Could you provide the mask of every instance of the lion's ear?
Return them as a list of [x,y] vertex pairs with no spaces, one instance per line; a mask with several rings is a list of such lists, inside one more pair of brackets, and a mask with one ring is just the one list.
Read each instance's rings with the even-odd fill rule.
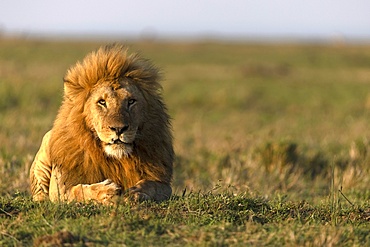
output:
[[64,94],[65,98],[66,98],[72,101],[78,94],[81,90],[81,89],[77,84],[72,82],[65,79],[64,80]]
[[70,91],[71,84],[70,86],[71,83],[68,81],[64,80],[64,94],[67,95]]
[[86,90],[80,85],[79,84],[69,80],[64,79],[64,99],[70,100],[70,101],[74,102],[85,101],[88,96],[88,91]]
[[71,82],[64,79],[64,95],[66,98],[71,99],[70,95],[71,95],[73,90],[72,88],[72,84]]

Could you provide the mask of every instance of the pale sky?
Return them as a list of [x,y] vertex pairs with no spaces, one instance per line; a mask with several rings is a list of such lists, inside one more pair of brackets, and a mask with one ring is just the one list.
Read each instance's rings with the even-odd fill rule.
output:
[[67,0],[60,1],[49,0],[0,0],[0,31],[9,34],[49,34],[58,35],[69,34],[78,35],[91,34],[139,37],[144,33],[154,34],[158,36],[173,37],[191,37],[214,36],[222,38],[254,38],[263,37],[282,38],[286,37],[299,38],[323,38],[340,37],[352,39],[365,39],[370,40],[370,0],[196,0],[192,1],[160,0]]

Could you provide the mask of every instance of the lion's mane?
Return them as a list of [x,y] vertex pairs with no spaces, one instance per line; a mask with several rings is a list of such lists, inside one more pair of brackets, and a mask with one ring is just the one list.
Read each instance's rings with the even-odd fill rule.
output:
[[[132,186],[142,178],[170,184],[172,177],[172,167],[174,155],[171,130],[169,116],[161,95],[161,91],[159,71],[148,61],[141,58],[136,54],[128,55],[126,47],[119,45],[112,45],[101,48],[95,52],[88,54],[82,62],[78,62],[68,70],[64,80],[65,85],[63,102],[60,108],[52,129],[50,140],[50,156],[53,166],[59,166],[62,173],[61,181],[68,189],[77,184],[86,184],[95,183],[109,178],[126,189]],[[133,151],[129,156],[118,159],[107,156],[102,149],[100,141],[86,123],[86,117],[84,111],[85,104],[92,90],[97,87],[102,80],[121,79],[127,78],[141,90],[147,103],[146,119],[135,141]]]

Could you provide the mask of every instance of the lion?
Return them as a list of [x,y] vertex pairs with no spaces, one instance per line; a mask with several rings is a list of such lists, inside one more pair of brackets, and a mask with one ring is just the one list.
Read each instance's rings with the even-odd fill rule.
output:
[[53,202],[84,202],[91,201],[104,204],[117,203],[119,197],[129,201],[137,201],[152,200],[158,202],[169,199],[172,193],[171,185],[173,169],[174,152],[170,118],[161,94],[160,75],[159,71],[152,63],[136,54],[128,54],[128,50],[124,45],[114,44],[103,47],[87,55],[82,62],[78,62],[68,70],[64,78],[64,93],[62,103],[51,130],[46,133],[30,169],[30,182],[33,201],[51,200]]

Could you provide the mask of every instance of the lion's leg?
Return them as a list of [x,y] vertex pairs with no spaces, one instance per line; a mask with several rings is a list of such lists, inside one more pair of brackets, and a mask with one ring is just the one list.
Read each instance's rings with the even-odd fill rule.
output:
[[108,205],[114,203],[117,195],[121,194],[121,187],[116,184],[108,179],[98,183],[90,184],[78,184],[67,190],[64,185],[60,181],[61,174],[56,166],[52,171],[49,195],[51,201],[56,202],[70,202],[74,201],[79,202],[85,202],[92,201]]
[[50,160],[49,153],[49,142],[51,134],[51,130],[44,135],[39,151],[37,153],[30,169],[30,179],[31,191],[33,200],[38,201],[42,201],[48,199],[49,189],[52,167]]
[[153,200],[157,202],[160,202],[169,199],[172,193],[172,190],[169,184],[153,181],[143,179],[145,180],[140,180],[136,185],[128,189],[128,194],[129,198],[132,198],[137,201]]
[[117,196],[121,193],[121,187],[116,184],[110,180],[106,178],[103,182],[91,184],[79,184],[71,188],[68,194],[68,202],[75,201],[92,201],[108,205],[113,204],[117,200]]

